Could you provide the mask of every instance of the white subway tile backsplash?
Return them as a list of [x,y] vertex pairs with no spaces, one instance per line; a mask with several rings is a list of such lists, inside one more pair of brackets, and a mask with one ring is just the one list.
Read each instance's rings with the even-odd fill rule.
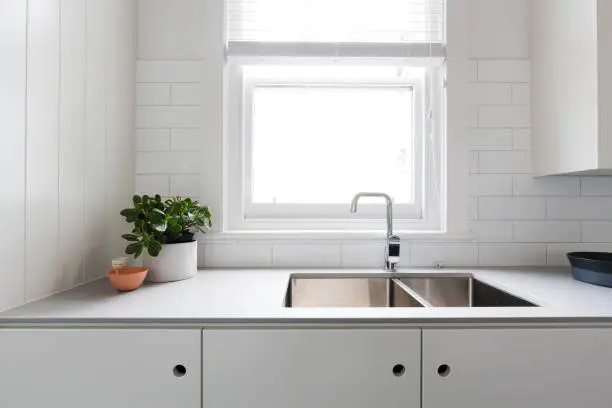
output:
[[[349,244],[343,244],[341,248],[341,259],[343,268],[382,268],[384,259],[384,255],[385,245],[381,243],[353,243]],[[400,265],[409,265],[409,251],[407,247],[402,246],[400,254]]]
[[531,154],[527,151],[480,151],[479,154],[478,173],[484,173],[507,174],[517,173],[515,174],[526,173],[530,173],[532,168],[531,163]]
[[144,195],[144,194],[151,195],[159,194],[163,196],[169,196],[169,175],[135,175],[135,189],[137,194]]
[[475,82],[470,84],[470,103],[473,105],[506,105],[512,103],[512,85],[500,83],[489,83]]
[[177,174],[199,174],[200,170],[200,164],[201,158],[199,153],[185,152],[138,152],[136,155],[136,174],[164,174],[168,175]]
[[513,145],[513,133],[512,129],[488,129],[474,128],[470,130],[471,150],[495,150],[512,149]]
[[536,242],[581,242],[581,227],[579,222],[514,222],[514,241],[523,243]]
[[424,244],[412,243],[410,246],[410,263],[412,266],[431,267],[437,264],[441,264],[445,266],[468,266],[477,264],[478,260],[478,248],[477,244]]
[[470,106],[469,108],[468,106],[468,123],[470,127],[474,128],[478,127],[478,107],[474,106]]
[[512,176],[510,175],[484,174],[470,175],[470,192],[471,196],[499,196],[512,195]]
[[170,195],[176,196],[198,198],[200,193],[200,175],[170,175]]
[[518,128],[513,130],[513,148],[516,150],[531,150],[531,129]]
[[260,267],[272,267],[272,245],[263,243],[227,243],[205,242],[199,245],[199,251],[200,255],[198,261],[200,267],[214,268],[215,267],[232,267],[237,268]]
[[513,84],[512,87],[512,104],[517,105],[531,105],[531,84]]
[[204,93],[201,84],[173,84],[171,87],[171,105],[190,105],[197,106],[202,105]]
[[478,111],[478,126],[485,128],[525,128],[530,126],[530,108],[525,106],[481,106]]
[[606,221],[599,222],[582,222],[582,242],[588,242],[597,243],[612,242],[612,222]]
[[136,78],[138,83],[186,83],[201,82],[204,68],[203,62],[199,61],[141,61],[137,61],[137,76]]
[[501,267],[524,266],[537,266],[546,264],[546,244],[481,244],[479,248],[479,262],[481,266]]
[[472,174],[477,174],[479,171],[479,153],[475,151],[474,151],[470,153],[469,160],[470,158],[469,167],[469,173]]
[[471,0],[465,3],[469,5],[469,51],[472,58],[498,59],[503,58],[528,58],[530,54],[529,39],[530,34],[529,23],[529,13],[531,0]]
[[136,88],[136,102],[137,106],[149,106],[170,105],[170,86],[167,84],[160,85],[142,84],[138,84]]
[[612,196],[612,177],[586,177],[582,178],[581,191],[582,196]]
[[209,2],[198,0],[175,0],[171,1],[163,0],[140,0],[138,6],[137,36],[138,42],[137,52],[139,58],[152,60],[169,59],[188,59],[205,58],[205,51],[208,40],[206,32],[205,16],[210,13]]
[[513,222],[497,221],[487,221],[473,220],[469,223],[471,232],[476,240],[481,243],[502,242],[511,242],[513,239]]
[[142,130],[136,130],[136,151],[140,152],[157,151],[170,151],[170,131],[167,129],[150,129]]
[[191,128],[200,126],[202,118],[202,109],[199,107],[192,107],[178,106],[168,107],[138,106],[136,112],[136,126],[141,129],[152,128]]
[[305,244],[277,244],[273,245],[273,266],[278,267],[293,267],[297,266],[306,267],[341,267],[342,263],[341,245],[336,244],[303,243]]
[[478,75],[478,64],[476,60],[471,60],[469,63],[469,76],[468,80],[471,82],[477,81]]
[[201,128],[186,128],[182,129],[171,129],[171,150],[176,151],[200,151],[203,139]]
[[[471,156],[469,194],[469,225],[474,242],[432,242],[406,241],[402,243],[401,266],[430,266],[438,262],[450,266],[495,266],[566,265],[565,253],[574,250],[612,250],[612,182],[612,178],[582,178],[566,177],[531,178],[530,61],[526,59],[491,59],[505,56],[496,52],[481,60],[470,60],[470,93],[468,97]],[[205,61],[138,61],[137,124],[136,191],[142,193],[199,197],[201,151],[206,137],[203,133]],[[255,243],[236,240],[231,242],[206,242],[201,248],[200,264],[209,267],[315,267],[380,268],[385,245],[381,242],[297,242]],[[509,38],[503,38],[504,42],[516,43]],[[488,48],[481,44],[479,53]]]
[[484,82],[529,82],[531,74],[531,61],[527,59],[525,60],[482,60],[478,61],[478,80]]
[[580,198],[552,198],[548,199],[546,204],[547,208],[547,218],[552,219],[588,220],[609,220],[612,216],[612,198],[598,197]]
[[530,175],[516,175],[514,178],[514,195],[521,196],[578,196],[580,192],[580,179],[576,177],[556,177],[534,178]]
[[479,219],[486,220],[504,220],[541,219],[545,218],[545,199],[512,197],[507,198],[497,197],[484,197],[479,199],[478,210]]
[[474,197],[470,197],[468,201],[468,219],[470,220],[474,220],[478,219],[478,198]]

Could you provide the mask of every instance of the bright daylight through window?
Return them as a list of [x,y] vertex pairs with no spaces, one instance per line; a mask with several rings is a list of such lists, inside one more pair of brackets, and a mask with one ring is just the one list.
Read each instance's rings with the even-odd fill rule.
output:
[[444,0],[227,0],[228,65],[226,158],[228,163],[226,208],[229,227],[237,230],[269,229],[364,230],[378,228],[376,222],[384,217],[384,206],[373,202],[357,215],[349,215],[348,206],[353,196],[360,191],[386,192],[393,198],[396,217],[402,228],[413,230],[435,229],[440,223],[442,207],[441,198],[442,151],[444,140],[444,55],[445,19]]

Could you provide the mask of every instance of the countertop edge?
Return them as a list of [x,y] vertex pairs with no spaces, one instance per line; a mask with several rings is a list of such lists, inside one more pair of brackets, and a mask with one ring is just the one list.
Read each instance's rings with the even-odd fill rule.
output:
[[567,325],[576,326],[612,326],[612,316],[606,317],[556,317],[537,316],[533,317],[485,317],[437,318],[428,317],[398,318],[364,317],[344,318],[331,317],[327,318],[230,318],[145,318],[141,319],[99,318],[6,318],[0,319],[0,329],[5,328],[60,326],[65,328],[86,326],[97,327],[152,327],[196,327],[201,328],[217,326],[273,326],[277,325],[288,326],[349,326],[353,325],[368,326],[388,326],[449,327],[461,326],[466,327],[519,326],[542,325],[563,326]]

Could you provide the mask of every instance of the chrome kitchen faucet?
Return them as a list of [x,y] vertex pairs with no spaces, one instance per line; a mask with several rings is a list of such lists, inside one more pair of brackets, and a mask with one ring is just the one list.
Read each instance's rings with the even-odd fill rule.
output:
[[386,202],[386,242],[384,264],[384,270],[386,271],[395,272],[399,263],[400,257],[400,238],[393,234],[393,211],[392,206],[393,204],[390,196],[384,193],[377,193],[361,192],[354,196],[351,205],[351,213],[356,213],[357,211],[358,203],[361,198],[370,197],[383,198]]

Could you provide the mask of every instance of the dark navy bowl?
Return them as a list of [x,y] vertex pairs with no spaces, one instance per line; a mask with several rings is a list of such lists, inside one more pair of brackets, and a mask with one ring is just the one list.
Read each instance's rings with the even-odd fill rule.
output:
[[577,280],[596,285],[608,287],[612,287],[612,253],[596,252],[575,252],[566,254],[572,267],[572,276]]

